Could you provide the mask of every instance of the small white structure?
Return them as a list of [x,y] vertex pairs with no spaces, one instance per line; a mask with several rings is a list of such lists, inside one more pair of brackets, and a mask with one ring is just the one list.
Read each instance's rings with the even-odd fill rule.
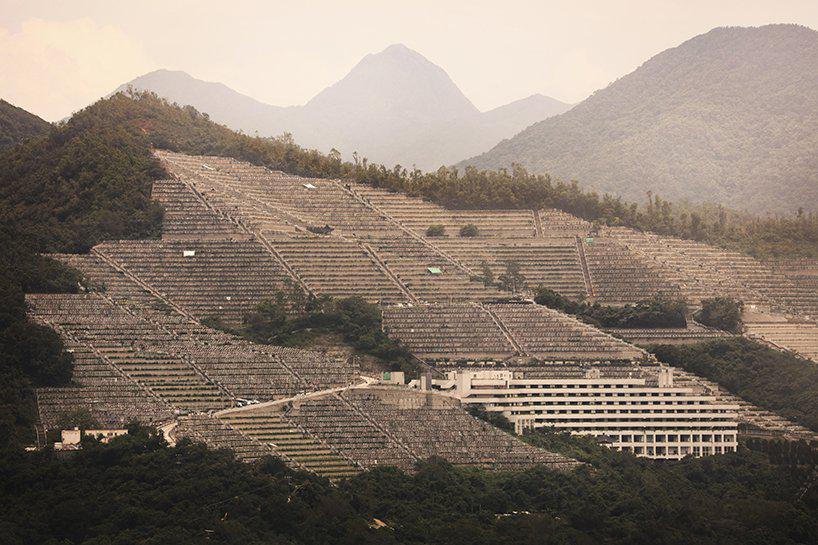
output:
[[195,250],[183,250],[183,257],[194,257],[196,252]]
[[112,438],[128,434],[128,429],[89,429],[82,432],[83,436],[88,436],[93,437],[106,445]]
[[78,428],[66,430],[61,430],[61,442],[56,442],[54,446],[55,450],[75,450],[80,448],[82,433]]
[[80,450],[82,437],[93,437],[103,443],[108,443],[114,437],[128,434],[128,429],[96,429],[80,430],[78,427],[73,429],[61,430],[61,441],[54,443],[54,450]]

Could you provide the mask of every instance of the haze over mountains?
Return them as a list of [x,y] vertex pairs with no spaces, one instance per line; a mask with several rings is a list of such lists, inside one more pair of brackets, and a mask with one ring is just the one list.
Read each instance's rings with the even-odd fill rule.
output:
[[396,43],[379,53],[367,55],[341,80],[324,90],[302,106],[280,107],[266,104],[237,92],[222,84],[198,80],[183,72],[163,70],[152,72],[123,85],[118,89],[150,90],[174,102],[191,105],[208,114],[213,120],[247,133],[273,137],[289,131],[300,145],[327,152],[335,148],[348,158],[356,151],[363,157],[388,165],[416,166],[423,169],[434,169],[486,150],[504,138],[510,137],[531,124],[568,110],[570,105],[542,95],[535,95],[486,112],[480,112],[458,88],[442,68],[405,46]]
[[642,202],[650,189],[665,198],[715,202],[756,212],[793,212],[800,207],[818,211],[818,31],[795,25],[770,25],[756,28],[717,28],[655,56],[635,71],[599,91],[566,113],[540,122],[485,153],[461,163],[485,168],[504,167],[516,162],[533,171],[579,180],[584,185]]

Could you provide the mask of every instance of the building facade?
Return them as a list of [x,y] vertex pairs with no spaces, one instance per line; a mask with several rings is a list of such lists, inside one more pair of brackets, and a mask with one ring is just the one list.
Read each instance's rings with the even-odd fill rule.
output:
[[657,377],[641,378],[604,378],[597,369],[591,369],[581,378],[520,378],[511,370],[452,371],[447,374],[447,379],[435,381],[437,387],[460,399],[464,406],[479,405],[487,411],[501,413],[513,423],[518,434],[533,428],[551,427],[556,431],[593,436],[611,448],[655,459],[680,459],[688,455],[701,456],[734,452],[737,446],[737,406],[722,402],[693,388],[674,385],[672,370],[664,367],[659,369]]

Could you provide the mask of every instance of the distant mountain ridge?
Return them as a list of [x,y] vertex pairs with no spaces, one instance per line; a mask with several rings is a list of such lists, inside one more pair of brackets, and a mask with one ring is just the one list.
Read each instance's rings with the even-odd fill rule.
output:
[[568,110],[571,106],[551,98],[535,95],[486,112],[480,112],[459,89],[444,70],[410,48],[396,43],[379,53],[367,55],[342,79],[318,94],[302,106],[280,107],[266,104],[237,92],[222,84],[198,80],[181,71],[157,70],[120,86],[117,90],[150,90],[167,99],[183,105],[192,105],[218,122],[250,134],[273,137],[289,131],[300,145],[327,152],[336,147],[348,159],[355,151],[375,162],[433,169],[485,150],[535,122]]
[[485,168],[506,167],[515,162],[535,172],[544,172],[641,202],[649,190],[672,200],[710,201],[755,212],[792,212],[800,207],[818,211],[818,32],[797,25],[770,25],[756,28],[718,28],[657,55],[632,72],[599,91],[568,112],[537,123],[489,151],[460,163]]
[[28,139],[45,135],[51,127],[51,124],[37,116],[0,98],[0,153]]

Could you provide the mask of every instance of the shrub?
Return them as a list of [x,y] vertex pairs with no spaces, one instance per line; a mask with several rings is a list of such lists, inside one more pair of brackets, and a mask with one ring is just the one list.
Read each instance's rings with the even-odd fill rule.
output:
[[392,339],[383,331],[381,311],[378,306],[358,297],[335,299],[325,296],[311,299],[302,307],[293,307],[288,315],[287,296],[279,290],[275,300],[267,300],[258,305],[255,310],[245,316],[243,326],[237,333],[254,342],[290,346],[308,346],[315,342],[316,337],[327,334],[340,334],[344,342],[361,352],[379,359],[392,370],[402,370],[411,375],[417,372],[417,363],[410,351],[397,341]]
[[481,274],[479,280],[487,287],[494,285],[495,280],[493,271],[487,261],[481,261]]
[[329,234],[335,229],[326,223],[324,226],[315,226],[311,225],[307,227],[307,230],[315,234],[325,235]]
[[428,227],[426,231],[426,235],[430,237],[441,237],[445,235],[445,227],[439,224],[435,224]]
[[718,297],[702,301],[702,307],[700,311],[695,314],[696,320],[705,325],[732,332],[737,333],[741,332],[742,324],[741,318],[743,307],[743,302],[727,297]]
[[687,325],[686,316],[687,306],[684,301],[659,299],[617,307],[571,301],[551,289],[541,287],[537,292],[534,299],[537,304],[543,305],[566,313],[575,315],[584,321],[599,327],[632,328],[659,328],[674,327],[681,328]]
[[460,228],[459,233],[461,237],[475,237],[479,235],[479,231],[476,225],[472,224],[468,224]]
[[514,261],[506,261],[504,264],[504,271],[498,278],[500,288],[515,293],[526,288],[526,280],[521,271],[521,268],[518,262]]

